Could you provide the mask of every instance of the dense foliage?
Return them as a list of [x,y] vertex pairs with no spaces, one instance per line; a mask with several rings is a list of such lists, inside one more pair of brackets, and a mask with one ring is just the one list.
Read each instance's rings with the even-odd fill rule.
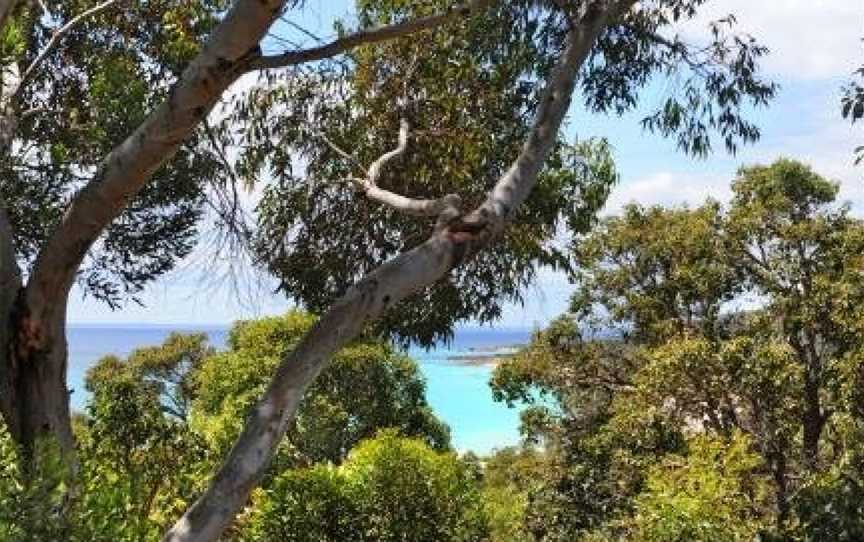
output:
[[549,466],[542,483],[522,489],[528,501],[525,524],[535,538],[546,540],[600,539],[667,540],[751,540],[756,535],[794,540],[856,540],[863,526],[860,510],[862,413],[859,401],[864,333],[859,309],[864,298],[864,224],[850,216],[848,207],[836,201],[838,187],[798,162],[780,160],[769,166],[744,167],[733,184],[734,197],[727,208],[711,201],[696,209],[630,206],[573,245],[579,261],[571,312],[534,338],[531,347],[498,369],[492,385],[500,400],[536,402],[523,416],[523,429],[530,440],[542,443]]
[[[294,47],[282,24],[320,41],[290,19],[303,2],[234,3],[158,0],[131,4],[76,0],[55,7],[52,2],[19,2],[0,31],[0,279],[10,286],[0,297],[4,418],[29,458],[18,482],[26,496],[42,488],[35,445],[44,434],[58,438],[69,470],[43,491],[64,496],[57,502],[37,497],[63,533],[79,529],[85,539],[150,538],[201,491],[203,472],[214,467],[239,433],[256,397],[312,320],[302,315],[241,326],[233,333],[228,352],[211,352],[201,337],[172,337],[162,349],[137,352],[130,359],[105,358],[87,380],[93,398],[78,426],[80,465],[67,411],[65,313],[72,284],[114,307],[137,298],[148,283],[172,269],[199,241],[206,208],[233,255],[251,248],[254,262],[278,277],[281,291],[306,310],[322,315],[359,278],[424,241],[435,218],[416,221],[355,194],[352,177],[392,147],[397,125],[409,123],[409,149],[379,179],[383,187],[411,197],[459,196],[466,210],[480,202],[533,138],[544,165],[535,190],[536,168],[522,184],[533,191],[519,210],[503,204],[496,228],[484,223],[479,229],[496,233],[498,250],[474,253],[452,207],[441,265],[433,278],[405,287],[403,304],[380,297],[386,312],[370,333],[430,346],[464,320],[495,321],[504,302],[518,301],[542,264],[578,274],[579,254],[562,248],[561,236],[586,234],[617,176],[605,141],[557,139],[561,116],[539,123],[528,141],[540,95],[555,104],[573,88],[561,77],[554,93],[540,94],[567,37],[596,22],[577,81],[584,110],[621,115],[636,109],[642,92],[661,77],[679,82],[642,121],[643,129],[672,138],[685,153],[704,157],[719,140],[729,150],[758,139],[759,131],[745,116],[751,107],[765,105],[777,88],[761,77],[757,63],[767,50],[750,37],[732,32],[733,17],[713,23],[706,41],[694,46],[668,34],[694,16],[705,0],[657,0],[611,5],[525,0],[498,3],[453,20],[453,26],[409,39],[374,41],[347,51],[337,59],[263,71],[245,87],[222,95],[244,70],[257,70],[263,49]],[[286,416],[262,435],[289,427],[264,490],[285,470],[343,463],[352,448],[385,426],[446,451],[447,429],[429,411],[416,367],[389,345],[363,338],[345,349],[309,390],[296,417],[292,406],[258,410]],[[361,0],[356,3],[362,28],[402,21],[451,9],[452,1]],[[814,439],[827,423],[824,408],[810,396],[805,411],[805,460],[815,473]],[[250,223],[246,222],[243,189],[264,194]],[[319,356],[303,382],[288,382],[304,391],[336,348]],[[233,514],[264,468],[234,491]],[[203,46],[220,21],[246,19]],[[589,445],[583,452],[615,465],[615,455]],[[495,529],[505,529],[523,515],[496,514]],[[662,444],[679,452],[682,441],[676,434]],[[81,522],[67,523],[72,507],[81,506]],[[850,338],[830,338],[845,356]],[[278,438],[256,457],[269,459]],[[804,382],[820,390],[820,377]]]
[[338,542],[346,540],[422,542],[433,540],[469,542],[486,539],[487,525],[474,470],[469,463],[461,461],[452,454],[433,451],[419,440],[402,438],[389,431],[356,447],[340,467],[320,463],[310,469],[288,471],[279,477],[261,495],[258,509],[251,519],[250,540],[276,540],[314,542]]
[[[257,256],[279,278],[281,290],[313,312],[323,311],[354,282],[389,259],[422,243],[430,224],[355,195],[351,179],[395,146],[401,120],[408,120],[412,130],[408,152],[383,171],[379,185],[411,197],[433,198],[456,193],[468,210],[481,202],[521,147],[535,114],[542,80],[560,53],[567,26],[567,3],[521,0],[494,3],[485,15],[455,28],[414,39],[360,47],[338,62],[327,62],[302,73],[269,73],[264,82],[237,99],[234,112],[224,123],[247,123],[251,128],[230,141],[242,149],[237,169],[248,181],[273,176],[257,209],[257,228],[253,236]],[[719,139],[730,150],[759,138],[759,129],[745,118],[748,107],[765,105],[775,92],[775,86],[761,77],[756,62],[768,51],[749,36],[736,35],[731,19],[714,24],[711,43],[702,48],[664,37],[670,26],[693,17],[704,0],[647,1],[602,35],[586,62],[579,81],[582,106],[588,111],[621,115],[638,107],[640,92],[659,78],[676,75],[682,82],[662,106],[645,117],[643,128],[673,138],[686,153],[705,156]],[[494,251],[482,253],[434,285],[389,311],[380,326],[393,337],[429,344],[452,333],[454,324],[467,320],[489,322],[499,318],[504,302],[520,301],[540,265],[569,270],[574,262],[569,251],[561,249],[560,238],[588,231],[617,177],[608,146],[603,140],[560,140],[535,188]],[[447,0],[357,1],[359,21],[365,25],[382,24],[434,13],[452,3]]]
[[[226,7],[224,0],[209,0],[194,3],[173,0],[139,3],[82,19],[60,43],[60,52],[35,62],[58,30],[97,2],[77,0],[52,4],[50,16],[46,16],[41,3],[19,2],[13,17],[0,33],[0,62],[3,86],[2,115],[12,115],[17,123],[13,141],[3,143],[0,161],[0,199],[11,218],[18,258],[28,267],[58,223],[72,195],[100,168],[103,158],[143,121],[154,105],[166,97],[169,88],[218,20],[218,12]],[[204,212],[207,183],[224,183],[227,172],[203,133],[190,140],[169,164],[155,173],[152,181],[110,227],[86,261],[78,279],[86,292],[115,306],[138,295],[148,282],[173,268],[177,261],[190,253],[198,236],[198,223]],[[17,87],[19,92],[12,98],[6,94]]]
[[[449,429],[433,415],[425,399],[425,384],[415,362],[386,343],[370,340],[362,340],[339,352],[307,392],[292,427],[288,432],[277,462],[285,461],[292,465],[306,465],[320,461],[341,462],[360,440],[374,436],[380,428],[397,428],[403,435],[421,438],[432,447],[442,450],[449,448]],[[220,450],[227,451],[241,428],[247,412],[267,384],[282,354],[291,349],[315,321],[306,313],[292,312],[282,317],[239,323],[229,332],[228,351],[207,357],[194,377],[196,383],[192,424]]]
[[[49,462],[41,466],[46,472],[28,473],[21,470],[16,448],[5,432],[0,439],[0,532],[3,540],[77,539],[95,541],[156,540],[200,492],[242,424],[246,412],[267,381],[279,355],[292,348],[315,319],[306,313],[292,312],[283,316],[237,323],[230,331],[226,351],[210,348],[204,335],[171,334],[162,345],[135,350],[125,359],[107,355],[88,371],[86,384],[90,395],[86,411],[76,418],[75,428],[79,443],[81,489],[71,502],[62,468],[51,472]],[[425,384],[415,362],[385,343],[365,338],[342,350],[308,392],[254,505],[262,511],[287,506],[284,501],[270,501],[267,494],[287,498],[282,489],[294,479],[305,480],[343,463],[352,449],[352,466],[338,467],[345,474],[360,469],[365,477],[380,469],[384,478],[368,480],[369,499],[378,499],[385,490],[394,502],[403,491],[427,495],[427,506],[435,507],[450,498],[455,507],[476,492],[475,473],[450,453],[449,428],[434,416],[425,399]],[[448,525],[451,509],[440,510],[429,529],[483,529],[485,524],[480,515]],[[405,463],[402,482],[387,478],[394,463],[414,456],[417,462]],[[375,529],[401,529],[393,522],[406,520],[387,516],[388,504]],[[71,506],[70,523],[57,521],[59,510]],[[266,519],[256,519],[250,529],[274,529]],[[239,522],[230,536],[244,536],[247,518]],[[407,509],[405,514],[426,514],[432,509]],[[416,468],[426,468],[428,478],[416,478]],[[433,482],[440,485],[441,494],[428,493]],[[357,477],[352,475],[350,487],[358,487]],[[365,448],[357,444],[371,438]],[[375,438],[384,429],[391,431]]]

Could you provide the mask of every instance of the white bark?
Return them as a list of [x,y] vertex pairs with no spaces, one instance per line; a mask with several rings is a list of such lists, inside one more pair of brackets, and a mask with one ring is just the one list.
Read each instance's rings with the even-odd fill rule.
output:
[[36,324],[46,319],[57,300],[67,295],[83,257],[96,239],[144,185],[156,169],[166,162],[205,117],[222,94],[247,68],[250,61],[258,56],[258,45],[281,8],[284,0],[238,0],[217,28],[201,52],[185,71],[164,102],[124,141],[113,150],[104,161],[96,177],[77,194],[59,225],[37,257],[27,289],[27,301]]
[[368,198],[388,206],[401,213],[413,216],[424,217],[437,217],[444,213],[454,216],[458,216],[462,198],[455,194],[451,194],[435,199],[419,199],[407,197],[379,187],[378,183],[385,165],[405,153],[407,149],[410,132],[410,127],[407,121],[403,119],[400,123],[400,127],[397,147],[381,156],[369,167],[365,178],[354,179],[356,183]]
[[635,0],[594,0],[575,22],[567,37],[567,46],[546,84],[531,133],[509,171],[501,178],[485,203],[465,219],[454,219],[437,229],[426,242],[386,263],[357,283],[324,315],[293,351],[283,359],[268,388],[247,421],[242,433],[206,492],[178,521],[163,539],[168,542],[202,542],[216,540],[245,504],[251,491],[265,472],[274,451],[294,416],[304,392],[335,352],[359,334],[367,323],[377,318],[388,307],[444,277],[449,271],[488,243],[492,236],[500,231],[531,190],[553,145],[570,104],[576,78],[596,39],[606,26],[632,6]]
[[[66,370],[65,310],[69,291],[83,259],[93,243],[130,202],[159,167],[172,157],[182,143],[204,119],[227,88],[243,74],[261,67],[254,64],[261,58],[259,44],[275,18],[281,13],[285,0],[236,0],[201,51],[173,86],[167,99],[149,115],[145,121],[107,156],[95,176],[72,200],[59,224],[38,253],[22,295],[16,295],[16,317],[14,323],[15,355],[0,359],[0,387],[17,391],[0,397],[0,409],[8,420],[22,420],[16,437],[19,441],[45,434],[56,436],[70,458],[74,455],[65,376]],[[10,81],[0,101],[0,152],[5,152],[14,138],[19,117],[19,91],[70,30],[87,18],[103,12],[120,0],[106,0],[78,16],[62,27],[18,82]],[[403,36],[415,31],[444,24],[451,16],[424,18],[420,24],[409,22],[350,35],[326,47],[288,55],[292,64],[339,54],[356,45]],[[15,1],[0,0],[0,30]],[[2,341],[0,349],[7,349],[10,341]],[[471,3],[485,5],[486,0]]]
[[83,258],[94,242],[144,185],[156,169],[169,159],[206,115],[227,87],[243,73],[249,61],[258,55],[258,44],[281,9],[284,0],[238,0],[197,57],[185,71],[164,102],[125,140],[108,155],[94,178],[75,196],[60,222],[38,254],[23,293],[16,301],[14,323],[14,351],[0,368],[0,385],[4,392],[0,407],[14,432],[13,436],[26,448],[42,435],[56,438],[73,473],[75,469],[74,439],[72,435],[66,377],[67,353],[65,331],[66,306],[68,294]]
[[[301,63],[337,55],[359,45],[393,39],[444,24],[455,16],[472,14],[495,0],[476,0],[450,9],[442,14],[355,33],[318,48],[285,54],[261,64],[259,43],[282,8],[285,0],[237,0],[202,50],[174,86],[168,99],[152,112],[141,126],[109,154],[95,178],[75,197],[60,224],[38,256],[27,287],[27,301],[35,329],[49,320],[51,308],[63,306],[56,300],[67,295],[84,256],[97,238],[143,186],[157,168],[166,162],[205,117],[222,94],[239,76],[252,70]],[[108,1],[87,12],[91,16],[111,6]]]

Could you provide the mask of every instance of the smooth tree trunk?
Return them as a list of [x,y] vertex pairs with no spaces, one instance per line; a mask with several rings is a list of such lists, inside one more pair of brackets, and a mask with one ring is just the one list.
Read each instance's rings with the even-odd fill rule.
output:
[[[304,393],[336,351],[357,336],[367,324],[380,316],[386,308],[441,279],[500,235],[518,208],[528,196],[555,142],[570,104],[578,73],[600,33],[611,23],[631,8],[636,0],[598,0],[582,5],[578,15],[573,15],[565,50],[545,84],[533,126],[519,155],[480,207],[466,215],[453,214],[453,208],[445,208],[432,235],[426,242],[386,263],[362,279],[326,312],[294,349],[283,358],[268,388],[248,418],[241,434],[205,493],[177,522],[165,536],[165,542],[202,542],[216,540],[246,504],[250,494],[266,471],[275,450],[296,413]],[[401,201],[392,206],[404,212],[413,207]],[[380,202],[393,199],[379,194],[375,199]]]
[[[358,45],[390,39],[441,25],[453,17],[472,15],[491,1],[475,0],[449,8],[441,14],[348,35],[320,47],[263,57],[259,45],[287,0],[236,0],[202,49],[172,88],[166,100],[131,134],[108,155],[92,179],[75,195],[61,220],[42,247],[24,281],[16,264],[12,232],[0,203],[0,411],[16,439],[30,449],[42,437],[55,438],[67,457],[75,457],[65,379],[67,358],[65,333],[66,301],[78,271],[91,246],[154,174],[205,119],[224,92],[244,73],[299,64],[333,56]],[[533,129],[519,155],[481,207],[463,216],[453,208],[458,196],[442,198],[443,210],[432,236],[424,244],[392,260],[359,282],[327,313],[280,366],[275,377],[209,489],[166,535],[167,541],[214,540],[229,525],[264,472],[305,391],[335,351],[355,337],[368,322],[378,317],[387,307],[443,277],[499,235],[532,188],[555,140],[570,102],[578,71],[603,29],[632,6],[636,0],[593,0],[562,7],[573,12],[566,50],[546,84]],[[401,201],[371,186],[366,192],[383,203]],[[37,59],[52,53],[62,35],[56,36]],[[14,3],[0,0],[1,18]],[[13,127],[2,138],[12,141]],[[103,9],[113,2],[105,2],[92,9]],[[21,77],[34,73],[31,65]]]

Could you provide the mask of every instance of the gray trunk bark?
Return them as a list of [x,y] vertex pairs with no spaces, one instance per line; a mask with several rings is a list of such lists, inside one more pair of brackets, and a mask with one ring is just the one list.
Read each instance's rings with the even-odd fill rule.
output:
[[[67,350],[65,334],[66,300],[79,268],[90,247],[161,165],[169,159],[209,113],[226,89],[243,74],[258,69],[282,67],[333,56],[360,44],[382,41],[439,26],[454,17],[467,15],[495,0],[475,0],[433,16],[349,34],[325,46],[262,58],[259,45],[273,21],[281,12],[286,0],[237,0],[170,92],[170,97],[106,157],[94,178],[76,195],[59,224],[40,251],[24,285],[15,262],[11,231],[5,213],[0,217],[0,379],[0,408],[14,437],[28,448],[40,435],[53,433],[66,453],[75,458],[65,381]],[[74,18],[57,32],[18,81],[12,81],[0,94],[0,152],[7,152],[15,136],[18,117],[16,97],[27,78],[79,22],[116,4],[115,0],[106,0]],[[16,1],[0,0],[0,31]]]
[[25,455],[25,465],[36,459],[34,454],[36,443],[55,440],[67,465],[73,468],[76,463],[74,441],[71,426],[68,397],[69,391],[66,386],[67,348],[64,313],[41,332],[48,337],[40,337],[38,349],[31,345],[26,311],[20,296],[11,313],[6,340],[9,350],[0,377],[0,406],[12,436],[22,447]]
[[[74,465],[74,446],[69,415],[66,379],[67,350],[65,332],[65,303],[55,312],[56,316],[44,329],[36,330],[31,327],[22,287],[21,274],[16,260],[11,228],[4,210],[0,207],[0,408],[12,437],[23,447],[26,456],[32,456],[35,442],[42,437],[56,438],[63,454],[70,458],[69,464]],[[46,334],[35,341],[34,333]]]

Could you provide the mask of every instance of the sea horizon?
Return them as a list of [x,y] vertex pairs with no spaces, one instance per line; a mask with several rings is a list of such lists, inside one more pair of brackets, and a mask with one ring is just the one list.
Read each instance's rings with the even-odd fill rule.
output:
[[[486,351],[527,343],[534,329],[514,326],[478,326],[468,325],[457,328],[449,344],[440,343],[429,349],[412,346],[405,352],[418,362],[427,384],[427,400],[434,411],[450,428],[454,448],[461,453],[470,451],[481,455],[519,443],[519,414],[522,408],[508,408],[505,404],[494,401],[488,384],[497,361],[491,358],[489,363],[466,362],[459,358]],[[67,325],[69,349],[69,383],[73,410],[84,411],[88,395],[84,387],[86,370],[106,355],[128,356],[136,348],[160,345],[171,332],[207,333],[209,343],[217,349],[223,349],[231,323],[186,323],[72,322]]]

